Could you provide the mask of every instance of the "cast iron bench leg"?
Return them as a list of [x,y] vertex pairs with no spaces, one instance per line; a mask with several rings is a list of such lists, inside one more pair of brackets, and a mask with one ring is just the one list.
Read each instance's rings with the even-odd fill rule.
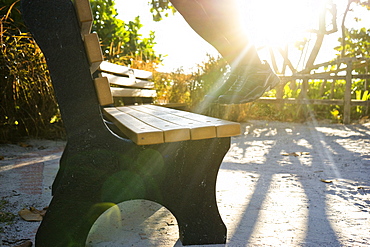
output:
[[[164,172],[167,178],[163,183],[162,195],[164,196],[164,200],[160,203],[168,208],[177,219],[179,226],[180,239],[184,245],[215,244],[221,244],[226,242],[226,228],[219,213],[216,200],[216,181],[219,168],[224,157],[230,146],[230,138],[216,138],[212,139],[174,143],[161,147],[173,154],[168,158],[173,160],[168,164],[166,164]],[[165,158],[167,152],[161,152]]]
[[[110,189],[107,183],[114,174],[121,171],[131,163],[131,159],[125,158],[131,155],[133,160],[142,150],[142,148],[119,139],[113,136],[103,138],[110,143],[98,142],[102,137],[98,138],[87,145],[85,143],[69,142],[63,155],[62,166],[62,170],[59,171],[57,183],[54,183],[54,195],[47,212],[40,226],[36,235],[36,246],[40,247],[61,246],[59,247],[72,246],[85,246],[85,242],[91,227],[99,216],[110,207],[114,205],[113,200],[105,200],[104,198]],[[141,194],[136,191],[130,191],[122,201],[133,199],[132,194]],[[107,131],[102,130],[100,134],[103,133],[112,134]],[[125,179],[119,186],[124,187]],[[110,145],[116,145],[112,149]],[[120,191],[125,191],[122,187]]]

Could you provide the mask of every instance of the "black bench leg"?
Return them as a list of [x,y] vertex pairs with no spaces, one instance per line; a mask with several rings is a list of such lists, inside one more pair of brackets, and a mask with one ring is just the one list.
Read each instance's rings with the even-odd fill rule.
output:
[[[81,201],[81,191],[75,191],[74,193],[62,196],[57,194],[54,197],[36,235],[36,240],[35,247],[48,247],[52,246],[59,247],[64,247],[68,246],[81,247],[85,246],[86,239],[91,228],[95,221],[111,204],[107,204],[90,201]],[[76,182],[75,186],[80,186]]]
[[[214,244],[224,244],[226,241],[226,236],[227,230],[221,218],[218,210],[217,205],[215,200],[207,197],[204,192],[204,200],[198,201],[191,199],[181,205],[179,213],[174,213],[178,221],[179,229],[179,236],[181,241],[183,245],[191,245]],[[198,195],[200,200],[202,194]]]
[[180,219],[178,223],[179,227],[180,239],[183,245],[192,245],[215,244],[226,244],[226,234],[227,232],[226,227],[220,218],[216,220],[219,216],[218,212],[211,210],[205,212],[199,213],[200,212],[195,213],[192,209],[187,210],[189,211],[184,210],[183,213],[187,213],[194,219],[184,220]]
[[[219,213],[216,200],[216,181],[219,168],[225,155],[229,149],[230,145],[230,138],[210,139],[172,144],[166,149],[173,153],[171,164],[166,166],[167,178],[165,182],[166,187],[161,188],[165,196],[164,200],[160,203],[165,206],[171,211],[178,221],[180,238],[181,242],[185,245],[216,244],[222,244],[226,242],[226,235],[227,231]],[[181,148],[177,146],[182,144]],[[166,155],[162,152],[164,157]]]
[[[61,162],[61,168],[58,173],[57,179],[53,185],[53,197],[46,214],[40,226],[36,235],[36,247],[64,247],[68,246],[79,247],[84,247],[89,231],[96,220],[104,211],[118,203],[128,200],[138,198],[135,196],[144,194],[141,186],[137,191],[135,185],[127,186],[127,181],[133,182],[122,178],[122,182],[113,185],[109,183],[114,175],[119,173],[123,174],[123,171],[130,171],[129,167],[131,163],[131,159],[127,158],[129,153],[134,161],[136,156],[143,149],[135,145],[128,145],[116,138],[110,138],[105,135],[106,140],[116,147],[112,148],[103,142],[98,142],[99,138],[85,147],[78,142],[69,142],[63,154]],[[121,193],[118,198],[113,198],[108,194],[113,190],[119,190]],[[130,193],[126,193],[128,188]]]

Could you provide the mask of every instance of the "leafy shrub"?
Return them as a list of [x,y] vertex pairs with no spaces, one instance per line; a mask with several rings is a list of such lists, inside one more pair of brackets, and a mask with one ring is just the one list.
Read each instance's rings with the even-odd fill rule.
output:
[[[61,137],[63,134],[63,128],[61,127],[57,104],[54,95],[49,75],[43,54],[29,34],[23,32],[10,16],[12,11],[18,13],[18,10],[12,4],[7,10],[7,14],[2,16],[0,20],[0,25],[1,29],[0,38],[1,45],[0,50],[0,88],[1,92],[0,101],[0,140],[13,140],[25,136],[29,136],[49,138]],[[4,11],[5,7],[0,10]]]
[[158,103],[184,103],[188,105],[190,104],[190,94],[189,83],[192,79],[192,75],[184,74],[183,69],[179,69],[173,72],[169,73],[154,72],[154,76],[155,88],[157,92],[157,96],[156,101]]

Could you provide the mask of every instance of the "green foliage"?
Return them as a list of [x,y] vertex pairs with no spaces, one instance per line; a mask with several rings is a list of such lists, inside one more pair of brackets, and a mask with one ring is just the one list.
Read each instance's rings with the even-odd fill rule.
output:
[[[312,99],[343,99],[344,97],[346,82],[345,80],[328,81],[320,80],[308,80],[308,87],[307,98]],[[331,119],[335,122],[339,122],[342,121],[344,107],[337,105],[310,105],[304,107],[314,112],[315,116],[319,119]],[[296,115],[298,106],[286,104],[280,109],[280,114],[274,114],[274,120],[293,121],[298,121],[305,118],[305,116],[301,114]],[[364,80],[357,80],[352,83],[352,99],[363,100],[369,99],[368,91],[364,87]],[[298,98],[303,85],[299,81],[287,83],[284,87],[284,94],[283,98]],[[366,107],[357,106],[351,108],[351,119],[359,119],[368,115]]]
[[155,40],[155,35],[152,31],[147,38],[142,38],[142,34],[138,33],[143,25],[142,25],[138,16],[134,20],[127,23],[117,18],[118,13],[115,7],[115,0],[92,0],[90,1],[94,18],[92,31],[98,33],[101,40],[102,48],[105,59],[114,63],[125,64],[129,64],[132,57],[140,56],[144,60],[161,60],[161,55],[157,55],[154,50]]
[[[346,52],[345,56],[350,57],[369,57],[370,55],[370,29],[363,28],[359,29],[360,30],[354,29],[346,30],[345,43],[346,44],[344,48]],[[342,52],[343,48],[344,47],[339,46],[334,48],[337,50]],[[339,38],[340,43],[342,40],[342,38]]]
[[118,14],[115,8],[114,9],[115,4],[115,0],[92,0],[90,2],[94,19],[92,31],[98,33],[100,39],[103,47],[104,54],[107,54],[111,45],[114,46],[120,41],[124,41],[124,42],[128,41],[128,34],[125,29],[124,24],[122,20],[116,18]]
[[[336,55],[339,57],[353,57],[370,58],[370,30],[364,27],[359,29],[352,29],[354,28],[348,29],[343,27],[344,29],[342,35],[338,40],[341,44],[333,49],[337,50],[341,53]],[[370,0],[349,0],[347,4],[354,3],[363,7],[370,11]],[[369,62],[366,66],[354,67],[355,71],[361,74],[367,73],[370,68]],[[361,20],[360,16],[353,18],[357,21]]]
[[176,9],[170,4],[169,0],[152,0],[149,2],[151,6],[150,12],[151,11],[153,18],[154,21],[159,21],[163,19],[163,13],[165,17],[169,16],[170,13],[174,14],[176,11]]
[[193,76],[191,75],[184,74],[184,71],[181,69],[179,69],[174,72],[168,73],[160,73],[158,72],[154,73],[155,88],[157,92],[157,96],[156,101],[159,103],[183,103],[190,104],[190,96],[189,81],[191,81]]
[[220,57],[215,58],[208,54],[207,57],[209,59],[202,63],[197,65],[197,71],[193,73],[193,80],[189,81],[189,86],[191,98],[191,108],[193,109],[197,108],[200,103],[203,99],[206,94],[213,90],[213,87],[217,87],[219,83],[222,83],[228,70],[227,61]]
[[155,73],[154,80],[157,92],[157,102],[162,103],[186,103],[191,109],[195,110],[204,97],[211,89],[215,84],[217,82],[223,79],[227,69],[225,60],[221,58],[215,58],[207,54],[208,60],[202,63],[197,65],[197,70],[190,74],[185,74],[181,68],[171,73]]

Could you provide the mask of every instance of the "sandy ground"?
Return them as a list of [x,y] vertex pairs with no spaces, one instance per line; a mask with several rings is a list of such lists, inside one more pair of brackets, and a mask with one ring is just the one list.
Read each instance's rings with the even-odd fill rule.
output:
[[[354,125],[325,125],[312,122],[302,124],[256,121],[252,121],[242,125],[244,135],[232,139],[232,146],[224,161],[220,170],[217,185],[217,197],[220,212],[228,229],[227,246],[370,246],[370,124]],[[19,145],[0,145],[0,167],[1,201],[0,208],[2,212],[10,212],[16,215],[23,208],[33,207],[40,209],[48,205],[50,198],[50,187],[58,167],[58,160],[66,143],[62,142],[39,140],[31,140]],[[130,201],[112,208],[100,217],[91,230],[86,246],[92,247],[99,246],[182,246],[178,239],[178,231],[176,221],[169,211],[157,204],[146,201]],[[0,243],[4,246],[16,246],[28,239],[33,241],[39,222],[26,222],[18,216],[10,223],[0,223],[2,230]]]

